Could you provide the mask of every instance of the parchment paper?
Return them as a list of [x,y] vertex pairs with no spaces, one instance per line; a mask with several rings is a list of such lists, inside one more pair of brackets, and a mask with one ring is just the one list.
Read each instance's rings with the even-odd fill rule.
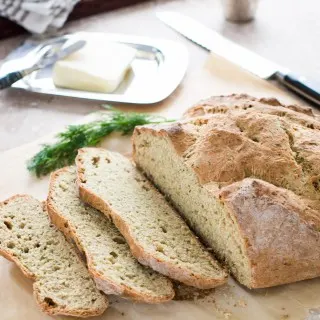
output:
[[[116,297],[110,297],[111,304],[105,314],[97,319],[167,320],[171,319],[178,320],[241,319],[305,319],[309,313],[309,308],[316,308],[320,306],[320,279],[315,279],[268,289],[252,290],[245,289],[230,278],[229,284],[221,287],[204,299],[196,301],[174,301],[160,305],[150,305],[133,303]],[[296,100],[286,92],[278,89],[271,84],[256,78],[215,56],[211,55],[201,69],[192,74],[187,74],[187,78],[173,95],[153,110],[171,116],[178,117],[191,105],[199,99],[218,94],[242,93],[243,92],[257,96],[275,96],[286,102],[292,102]],[[25,278],[15,265],[0,257],[0,320],[43,320],[51,318],[41,313],[32,295],[32,281]],[[38,141],[6,152],[0,155],[0,201],[16,193],[28,193],[41,200],[46,198],[48,186],[48,178],[38,179],[31,176],[26,170],[25,162],[39,149],[39,143],[50,140],[52,136],[43,138]],[[130,151],[129,138],[115,136],[104,141],[104,146],[122,152]],[[68,317],[55,317],[60,320]]]

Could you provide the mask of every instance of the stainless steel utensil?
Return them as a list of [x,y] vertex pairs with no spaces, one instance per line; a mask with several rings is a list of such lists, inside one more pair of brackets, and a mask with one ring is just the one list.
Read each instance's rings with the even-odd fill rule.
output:
[[274,78],[297,94],[320,107],[320,84],[307,80],[303,77],[294,75],[289,70],[274,63],[225,38],[218,33],[198,22],[184,15],[174,12],[160,12],[156,14],[160,20],[193,42],[212,52],[221,56],[260,77],[268,80]]
[[39,70],[48,66],[63,58],[80,49],[87,43],[83,40],[78,40],[70,43],[68,43],[64,46],[47,45],[41,48],[36,54],[39,57],[36,63],[32,66],[21,70],[15,71],[8,73],[1,78],[0,79],[0,90],[10,87],[14,83],[18,81],[27,75],[28,75],[35,71]]
[[[112,93],[100,93],[62,88],[55,86],[52,79],[52,65],[35,72],[21,81],[12,85],[12,88],[45,94],[108,102],[143,104],[151,104],[156,103],[168,97],[177,87],[182,80],[186,71],[188,64],[188,52],[183,44],[172,41],[163,39],[120,34],[83,32],[64,35],[59,38],[54,38],[60,43],[67,43],[74,39],[82,39],[88,42],[92,42],[97,43],[101,46],[107,46],[111,43],[117,43],[126,45],[137,50],[136,56],[131,65],[131,69],[116,91]],[[0,77],[3,75],[18,69],[22,69],[33,66],[36,60],[35,56],[39,51],[39,47],[53,43],[51,39],[45,39],[43,43],[33,39],[32,41],[28,40],[8,55],[0,68]]]

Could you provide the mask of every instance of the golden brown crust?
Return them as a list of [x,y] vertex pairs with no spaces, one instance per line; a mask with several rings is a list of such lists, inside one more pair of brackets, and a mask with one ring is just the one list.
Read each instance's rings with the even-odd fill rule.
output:
[[[67,236],[65,237],[71,238],[76,244],[81,253],[86,257],[86,262],[90,273],[95,280],[99,283],[99,287],[108,287],[108,294],[112,294],[119,295],[119,294],[125,298],[129,298],[136,301],[150,303],[161,303],[172,300],[174,296],[173,286],[168,279],[168,284],[172,286],[172,291],[170,295],[164,296],[157,296],[159,297],[152,296],[138,292],[124,284],[120,285],[116,284],[110,279],[100,273],[96,269],[93,263],[90,255],[86,253],[82,246],[77,237],[76,232],[66,219],[63,217],[55,207],[52,195],[55,182],[59,175],[61,173],[69,169],[67,168],[63,168],[51,174],[49,193],[47,201],[47,206],[50,217],[52,221],[57,227],[60,230]],[[81,188],[80,193],[81,195]]]
[[199,275],[185,271],[184,272],[178,267],[165,261],[158,259],[147,253],[130,232],[129,226],[122,220],[120,215],[116,211],[111,209],[111,206],[91,191],[87,189],[84,182],[85,178],[83,173],[84,169],[82,165],[81,156],[85,149],[78,149],[78,155],[76,159],[76,163],[78,175],[78,179],[77,182],[79,189],[80,198],[84,201],[105,214],[111,218],[115,225],[128,243],[133,256],[135,256],[140,263],[149,266],[153,269],[169,277],[177,280],[185,284],[203,289],[209,289],[220,285],[226,283],[227,279],[227,275],[222,279],[205,278]]
[[[35,282],[33,285],[33,289],[34,295],[38,304],[43,312],[49,315],[54,315],[52,316],[59,315],[77,317],[85,318],[89,317],[93,317],[101,315],[104,313],[105,309],[90,310],[90,311],[83,309],[71,310],[67,308],[60,308],[59,306],[51,307],[41,299]],[[107,297],[106,300],[107,302]]]
[[[99,316],[106,310],[104,309],[89,310],[84,310],[80,309],[76,310],[73,309],[71,310],[67,308],[62,308],[58,306],[51,307],[40,298],[39,291],[37,287],[36,276],[20,263],[19,259],[4,250],[0,250],[0,254],[5,258],[15,263],[25,276],[35,281],[33,284],[33,293],[38,304],[43,312],[49,315],[63,315],[67,316],[88,317]],[[11,201],[13,201],[17,198],[34,199],[31,196],[23,194],[17,194],[0,203],[0,208],[7,204]],[[108,305],[108,301],[106,298],[106,306]]]
[[[136,128],[134,135],[144,132],[154,135],[165,137],[171,142],[177,153],[182,159],[185,164],[194,170],[201,184],[204,185],[216,182],[223,186],[253,176],[271,183],[277,186],[287,188],[305,198],[314,200],[313,205],[320,207],[320,157],[320,123],[314,118],[288,109],[286,114],[283,110],[279,113],[276,106],[272,106],[271,115],[266,108],[263,112],[254,109],[255,103],[251,102],[252,108],[240,111],[229,111],[222,113],[215,113],[184,120],[179,122],[156,125],[149,125]],[[285,109],[284,105],[278,108]]]
[[33,273],[32,273],[22,265],[19,261],[20,260],[16,258],[11,254],[5,250],[1,250],[0,248],[0,255],[4,257],[6,259],[12,262],[14,262],[26,277],[31,279],[34,280],[35,280],[35,277]]
[[245,94],[232,94],[228,95],[214,96],[204,100],[202,100],[187,110],[184,115],[185,118],[195,117],[202,116],[207,114],[232,112],[245,110],[252,109],[262,112],[279,114],[281,112],[290,113],[290,110],[313,117],[315,117],[313,113],[312,108],[304,106],[295,105],[285,105],[280,102],[275,98],[270,97],[268,98],[258,98]]
[[[145,133],[167,139],[183,162],[194,171],[201,185],[217,196],[219,189],[232,188],[246,182],[245,178],[257,178],[270,183],[259,182],[259,191],[253,195],[247,194],[242,203],[248,211],[242,225],[243,239],[249,237],[251,231],[243,226],[255,222],[250,226],[253,230],[277,230],[279,239],[288,247],[295,251],[297,255],[287,253],[285,258],[271,250],[262,250],[258,245],[262,235],[250,238],[251,253],[247,253],[252,262],[252,278],[251,287],[265,287],[320,276],[320,252],[318,240],[318,232],[320,228],[320,122],[311,109],[294,105],[285,105],[273,98],[254,98],[247,95],[231,95],[210,98],[197,104],[186,112],[183,121],[172,123],[137,127],[133,136]],[[253,219],[254,215],[250,210],[265,198],[269,198],[270,208],[273,200],[277,205],[279,214],[269,221],[270,225],[265,225],[260,229],[259,219]],[[241,206],[229,201],[233,195],[229,195],[226,201],[229,211],[240,217]],[[287,217],[295,217],[295,221],[286,218],[286,228],[278,230],[280,215],[283,219]],[[290,266],[283,263],[286,257],[290,257]],[[272,273],[266,270],[268,265],[277,277],[272,278]],[[286,197],[287,203],[280,203],[279,197]],[[297,234],[290,232],[290,224]],[[133,145],[134,153],[138,146]],[[271,268],[268,258],[273,264]],[[307,249],[305,257],[303,251]],[[301,241],[295,242],[298,237]],[[211,190],[214,184],[215,190]],[[313,247],[308,249],[308,245]]]
[[261,180],[248,178],[220,189],[220,198],[228,213],[233,216],[233,220],[236,221],[245,243],[246,254],[251,265],[251,282],[245,285],[252,288],[262,288],[316,277],[320,275],[320,252],[319,248],[320,240],[319,228],[320,224],[320,218],[317,211],[311,209],[298,197],[293,192],[280,188]]

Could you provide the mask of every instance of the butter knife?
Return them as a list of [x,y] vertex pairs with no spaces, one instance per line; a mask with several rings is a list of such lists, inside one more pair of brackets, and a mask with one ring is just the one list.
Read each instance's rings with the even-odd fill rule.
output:
[[176,12],[170,12],[158,12],[157,17],[163,22],[193,42],[208,50],[213,52],[218,55],[221,56],[247,70],[261,78],[268,80],[275,79],[297,94],[320,107],[320,83],[312,82],[303,77],[295,75],[288,69],[282,67],[227,39],[218,33],[195,20],[191,18]]
[[86,41],[82,40],[77,40],[65,45],[62,47],[58,47],[54,45],[48,45],[41,49],[39,54],[40,58],[34,65],[28,68],[21,70],[11,72],[6,74],[0,78],[0,90],[10,87],[14,83],[20,80],[27,75],[28,75],[35,71],[39,70],[48,66],[63,58],[80,49],[85,45]]

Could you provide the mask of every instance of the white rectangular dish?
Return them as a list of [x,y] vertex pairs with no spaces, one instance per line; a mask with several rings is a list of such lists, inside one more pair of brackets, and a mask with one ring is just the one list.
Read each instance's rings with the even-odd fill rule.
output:
[[[143,104],[150,104],[158,102],[169,96],[176,88],[183,78],[188,64],[188,53],[186,49],[183,45],[173,41],[129,35],[80,32],[58,38],[58,40],[63,42],[73,37],[75,37],[86,40],[93,39],[98,40],[101,45],[113,42],[125,44],[136,49],[137,53],[131,65],[131,69],[124,80],[114,93],[99,93],[84,91],[59,88],[55,86],[52,80],[52,66],[34,73],[15,83],[12,87],[45,94],[55,95],[103,101]],[[28,41],[13,52],[7,57],[0,70],[0,74],[17,70],[17,66],[24,66],[35,60],[35,54],[37,47],[45,43],[34,43]]]

